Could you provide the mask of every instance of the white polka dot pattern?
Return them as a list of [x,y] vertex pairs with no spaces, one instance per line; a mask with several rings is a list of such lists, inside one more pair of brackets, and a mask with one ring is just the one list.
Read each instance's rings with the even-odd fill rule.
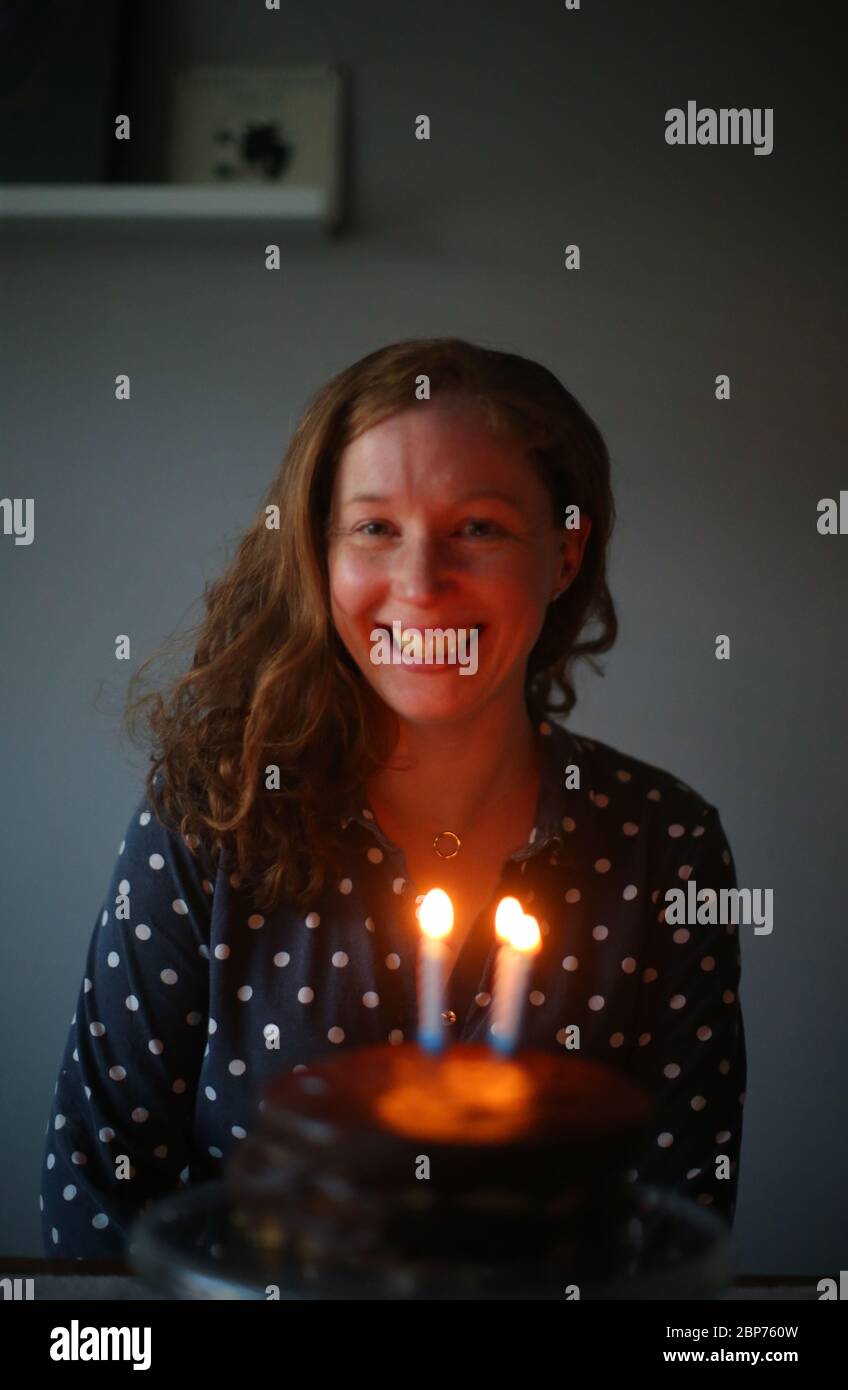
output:
[[[263,1081],[277,1069],[307,1071],[311,1062],[365,1044],[411,1045],[416,1038],[416,901],[421,891],[360,793],[342,808],[347,856],[312,899],[258,912],[228,853],[212,873],[195,838],[178,836],[160,825],[143,797],[130,821],[94,931],[47,1125],[40,1204],[45,1249],[54,1256],[106,1258],[123,1255],[128,1231],[144,1203],[186,1184],[220,1177],[222,1164],[255,1124]],[[531,837],[504,869],[504,883],[543,924],[542,945],[527,985],[521,1045],[617,1065],[657,1094],[657,1112],[644,1154],[633,1170],[641,1182],[670,1186],[732,1219],[735,1204],[746,1075],[745,1043],[739,999],[739,937],[722,926],[665,924],[664,893],[689,878],[713,892],[736,885],[732,856],[716,809],[670,774],[550,723],[542,738],[543,780]],[[485,1041],[491,1020],[493,925],[482,915],[462,949],[446,1002],[456,1014],[451,1042]],[[564,789],[562,770],[578,763],[582,790]],[[132,1181],[114,1182],[115,1161],[126,1155]],[[119,893],[129,900],[129,920],[114,916]],[[719,1155],[730,1160],[731,1178],[715,1175]]]

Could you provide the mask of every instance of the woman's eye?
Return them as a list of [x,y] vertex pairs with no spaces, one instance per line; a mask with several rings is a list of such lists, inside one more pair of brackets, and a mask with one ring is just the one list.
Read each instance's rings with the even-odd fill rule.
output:
[[[460,526],[460,531],[465,530],[467,535],[467,528],[472,528],[477,535],[487,535],[491,536],[503,534],[503,528],[493,521],[484,519],[469,519]],[[354,534],[361,535],[367,538],[383,538],[391,528],[391,524],[383,521],[365,522],[355,528]]]
[[465,524],[469,527],[482,528],[487,534],[494,535],[502,534],[502,529],[497,523],[487,520],[476,520],[472,519]]

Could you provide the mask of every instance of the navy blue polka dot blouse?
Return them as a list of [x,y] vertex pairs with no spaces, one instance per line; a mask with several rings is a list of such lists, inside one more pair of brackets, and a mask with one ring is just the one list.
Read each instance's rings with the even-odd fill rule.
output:
[[[261,1084],[278,1067],[300,1071],[337,1049],[373,1043],[410,1044],[417,1038],[415,893],[402,852],[383,835],[364,794],[340,809],[349,849],[344,878],[331,882],[306,910],[284,903],[268,916],[257,912],[224,853],[212,882],[182,836],[161,827],[144,795],[131,818],[93,934],[48,1121],[40,1202],[45,1250],[54,1257],[113,1258],[125,1255],[128,1232],[143,1206],[184,1185],[222,1176],[224,1161],[255,1124]],[[463,945],[448,987],[444,1025],[455,1043],[486,1040],[495,950],[494,909],[504,893],[514,893],[539,922],[543,940],[529,981],[520,1044],[604,1062],[620,1068],[656,1093],[656,1129],[631,1177],[675,1189],[733,1221],[747,1066],[739,996],[740,952],[736,925],[673,926],[665,923],[665,892],[688,879],[716,892],[737,886],[732,858],[717,809],[676,777],[594,740],[543,722],[544,771],[535,821],[527,844],[505,862],[500,886]],[[580,791],[564,786],[568,764],[580,767]],[[118,915],[128,897],[129,918]]]

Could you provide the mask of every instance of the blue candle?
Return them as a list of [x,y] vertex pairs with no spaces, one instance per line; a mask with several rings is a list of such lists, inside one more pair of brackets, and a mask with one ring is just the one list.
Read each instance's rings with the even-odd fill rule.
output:
[[438,1052],[445,1046],[445,1033],[441,1017],[443,1009],[449,957],[449,950],[445,939],[452,929],[454,915],[451,901],[447,893],[435,887],[425,895],[418,909],[418,918],[421,929],[421,936],[418,963],[418,975],[419,1045],[427,1051]]

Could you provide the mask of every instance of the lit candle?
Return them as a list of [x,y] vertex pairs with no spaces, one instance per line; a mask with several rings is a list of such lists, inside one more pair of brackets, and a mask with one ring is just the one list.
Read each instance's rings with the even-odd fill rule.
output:
[[500,902],[496,916],[496,931],[502,942],[496,957],[490,1040],[496,1051],[505,1054],[511,1053],[517,1045],[526,991],[533,959],[541,944],[541,936],[536,918],[522,913],[517,900],[508,898]]
[[443,1006],[449,956],[449,950],[445,939],[452,929],[454,915],[450,897],[441,889],[435,888],[427,892],[419,906],[417,915],[421,929],[418,969],[419,1044],[426,1050],[436,1053],[444,1047],[445,1033],[441,1018]]
[[[506,948],[509,944],[512,927],[523,919],[523,909],[518,899],[508,895],[500,900],[495,915],[495,934],[502,944],[497,953],[494,966],[492,997],[496,1002],[502,993],[502,987],[499,987],[500,976],[507,963],[509,953]],[[496,1004],[494,1004],[489,1018],[494,1022]]]

